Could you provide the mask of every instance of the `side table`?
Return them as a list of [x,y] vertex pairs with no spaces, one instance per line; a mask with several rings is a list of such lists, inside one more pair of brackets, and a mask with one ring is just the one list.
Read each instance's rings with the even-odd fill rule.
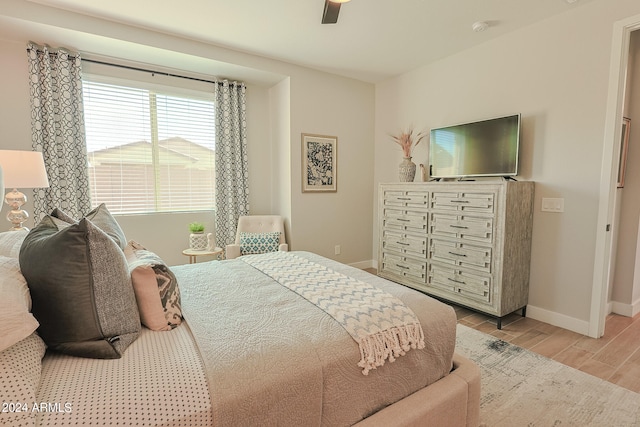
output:
[[217,247],[210,250],[198,250],[186,249],[182,251],[182,254],[189,257],[189,264],[193,264],[197,262],[197,256],[214,256],[219,260],[223,252],[222,248]]

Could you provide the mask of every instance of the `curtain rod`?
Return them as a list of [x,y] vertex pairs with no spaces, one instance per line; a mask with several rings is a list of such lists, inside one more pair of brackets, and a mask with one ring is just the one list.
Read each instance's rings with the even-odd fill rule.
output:
[[[218,84],[222,82],[218,81],[215,81],[186,76],[165,72],[161,72],[153,70],[137,67],[118,64],[111,63],[103,61],[81,58],[81,61],[83,61],[103,65],[116,67],[130,70],[144,72],[166,76],[171,77],[175,77],[195,81],[214,84]],[[70,56],[75,58],[74,54],[70,52],[65,50]],[[34,45],[38,51],[43,52],[43,50],[39,49]],[[55,55],[55,52],[48,52],[52,55]],[[31,47],[27,47],[27,51],[31,50]]]
[[148,69],[112,63],[96,60],[82,58],[81,60],[85,62],[93,63],[103,65],[116,67],[136,71],[146,72],[148,73],[161,75],[170,77],[174,77],[201,82],[215,84],[220,82],[203,79],[164,72],[157,71]]

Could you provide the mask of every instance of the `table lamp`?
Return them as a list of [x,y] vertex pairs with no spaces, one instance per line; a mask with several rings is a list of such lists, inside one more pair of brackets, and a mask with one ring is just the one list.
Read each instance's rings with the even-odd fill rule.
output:
[[5,197],[5,202],[11,207],[11,211],[7,214],[7,218],[12,224],[11,231],[24,230],[29,230],[22,225],[30,215],[21,208],[27,201],[26,195],[18,191],[17,188],[40,188],[49,187],[49,184],[44,163],[43,157],[41,152],[30,151],[0,150],[0,166],[3,172],[4,184],[5,188],[13,188],[13,190],[8,192]]

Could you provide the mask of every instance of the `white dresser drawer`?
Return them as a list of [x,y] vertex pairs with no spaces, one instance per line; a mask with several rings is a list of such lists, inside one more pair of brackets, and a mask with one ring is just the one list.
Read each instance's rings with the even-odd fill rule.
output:
[[432,209],[451,211],[472,212],[490,214],[494,213],[494,208],[495,194],[487,192],[433,192],[431,195],[430,205]]
[[533,209],[534,201],[534,182],[481,179],[476,181],[454,181],[415,183],[380,183],[378,194],[378,268],[381,276],[434,296],[498,317],[498,329],[504,316],[526,307],[528,300]]
[[420,236],[416,236],[401,232],[387,229],[383,229],[383,249],[387,249],[404,254],[412,255],[423,258],[426,257],[427,249],[427,239],[426,235]]
[[471,268],[487,273],[492,273],[492,253],[491,248],[452,241],[436,239],[431,239],[429,246],[428,256],[430,260],[440,262],[448,265]]
[[426,209],[428,205],[429,195],[428,191],[384,191],[384,205],[386,206],[415,208],[420,209]]
[[384,209],[383,220],[383,227],[388,228],[392,228],[398,230],[405,230],[426,233],[428,221],[428,214],[426,213],[415,212],[403,210],[389,209]]
[[382,257],[382,263],[381,270],[384,272],[390,272],[399,276],[410,278],[422,283],[426,283],[426,261],[419,261],[387,252],[383,252]]
[[441,266],[437,264],[429,264],[427,285],[445,291],[450,292],[455,295],[486,303],[491,303],[491,278],[488,276],[477,275],[463,270]]
[[430,219],[429,230],[432,235],[437,236],[463,239],[467,241],[478,242],[490,245],[493,241],[493,218],[476,217],[464,215],[455,215],[444,213],[432,213]]

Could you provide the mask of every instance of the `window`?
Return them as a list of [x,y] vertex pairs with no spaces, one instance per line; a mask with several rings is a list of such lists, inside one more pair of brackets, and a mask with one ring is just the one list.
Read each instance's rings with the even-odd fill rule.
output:
[[137,213],[212,210],[214,206],[214,161],[215,138],[213,93],[200,96],[176,94],[169,89],[147,88],[112,84],[88,79],[83,81],[84,110],[91,196],[93,207],[105,202],[112,213]]

